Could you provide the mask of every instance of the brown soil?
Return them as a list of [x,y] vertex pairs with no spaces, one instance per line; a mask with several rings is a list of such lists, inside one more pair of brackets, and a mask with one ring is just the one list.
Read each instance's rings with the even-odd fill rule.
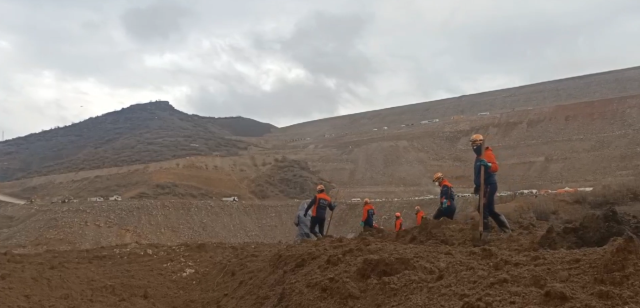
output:
[[362,236],[352,239],[332,238],[295,245],[269,244],[200,244],[173,246],[137,245],[70,251],[51,251],[33,254],[16,254],[8,252],[0,256],[0,294],[4,307],[348,307],[630,307],[640,304],[640,249],[634,237],[616,238],[603,247],[573,250],[541,251],[537,249],[535,236],[517,233],[510,237],[497,236],[485,246],[473,249],[469,244],[469,226],[459,222],[433,221],[397,234],[377,229],[378,236]]
[[559,227],[551,225],[540,239],[538,243],[541,248],[556,250],[561,249],[578,249],[588,247],[601,247],[607,245],[611,239],[624,236],[627,232],[630,236],[640,236],[640,222],[636,216],[618,212],[615,208],[609,208],[601,212],[588,213],[579,223],[575,223]]

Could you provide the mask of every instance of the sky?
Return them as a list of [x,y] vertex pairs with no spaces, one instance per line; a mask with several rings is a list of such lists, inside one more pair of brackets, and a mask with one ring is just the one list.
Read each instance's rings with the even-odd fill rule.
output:
[[205,116],[243,116],[281,126],[327,117],[401,105],[640,65],[640,0],[547,0],[525,1],[501,0],[234,0],[136,0],[0,0],[0,127],[6,139],[76,122],[137,103],[161,99],[170,101],[176,109]]

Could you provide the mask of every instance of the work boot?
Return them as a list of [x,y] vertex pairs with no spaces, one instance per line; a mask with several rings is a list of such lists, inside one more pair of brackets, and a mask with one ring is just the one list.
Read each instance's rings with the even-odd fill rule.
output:
[[496,223],[501,230],[505,233],[511,233],[511,229],[509,224],[505,216],[501,214],[498,220],[496,220]]

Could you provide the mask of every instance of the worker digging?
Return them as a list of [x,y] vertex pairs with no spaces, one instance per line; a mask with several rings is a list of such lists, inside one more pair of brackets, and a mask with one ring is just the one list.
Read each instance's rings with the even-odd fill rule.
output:
[[[488,218],[492,218],[500,230],[506,233],[510,233],[511,229],[506,218],[495,210],[495,199],[498,188],[496,173],[499,171],[498,164],[492,149],[484,146],[484,137],[479,134],[474,134],[470,139],[472,149],[476,156],[474,164],[474,194],[478,195],[482,186],[484,186],[484,197],[481,201],[483,206],[483,212],[479,213],[482,217],[482,238],[486,239],[491,231],[491,226]],[[483,179],[481,173],[485,173]]]
[[363,211],[362,218],[360,224],[361,227],[367,227],[372,228],[376,227],[375,222],[374,224],[375,209],[368,198],[365,198],[363,207]]
[[453,220],[456,212],[455,197],[455,193],[453,190],[453,186],[446,180],[441,172],[437,172],[433,178],[433,182],[440,187],[440,200],[438,208],[434,214],[433,219],[435,220],[439,220],[443,218],[447,218]]
[[317,193],[308,204],[305,210],[303,217],[307,217],[309,210],[313,211],[310,221],[310,233],[314,235],[317,239],[324,236],[324,226],[326,219],[326,214],[327,208],[333,212],[336,208],[336,204],[332,203],[331,199],[325,192],[325,187],[322,185],[318,185],[316,191]]

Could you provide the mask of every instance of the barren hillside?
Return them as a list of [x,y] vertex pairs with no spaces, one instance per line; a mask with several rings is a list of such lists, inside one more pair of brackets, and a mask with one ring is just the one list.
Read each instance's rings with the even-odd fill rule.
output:
[[418,126],[421,121],[436,119],[441,121],[448,120],[455,116],[469,117],[483,112],[498,113],[523,109],[558,105],[640,94],[640,66],[624,69],[611,71],[545,82],[523,86],[451,98],[341,116],[302,123],[278,129],[272,137],[286,139],[297,138],[318,137],[327,134],[340,134],[370,131],[374,128],[383,129],[381,127],[398,128],[402,125],[414,124]]
[[29,177],[162,161],[177,158],[200,155],[234,155],[248,147],[248,143],[227,137],[250,137],[261,136],[270,131],[275,126],[243,118],[211,118],[189,115],[175,109],[167,102],[162,101],[135,105],[80,122],[72,125],[14,139],[0,143],[0,181],[5,181]]

